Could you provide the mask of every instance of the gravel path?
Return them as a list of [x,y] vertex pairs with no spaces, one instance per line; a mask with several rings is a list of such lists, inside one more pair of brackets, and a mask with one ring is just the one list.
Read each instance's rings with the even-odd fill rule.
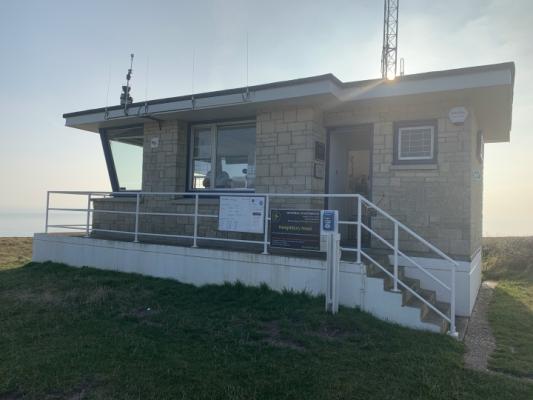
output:
[[495,349],[495,340],[489,325],[487,315],[489,304],[496,286],[498,282],[487,281],[482,283],[473,312],[470,319],[464,341],[466,347],[465,360],[465,365],[470,368],[477,370],[487,371],[488,359],[490,355]]

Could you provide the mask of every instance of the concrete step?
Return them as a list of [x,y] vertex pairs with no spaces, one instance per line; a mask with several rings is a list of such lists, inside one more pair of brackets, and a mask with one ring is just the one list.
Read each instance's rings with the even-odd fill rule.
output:
[[[398,288],[402,294],[402,306],[416,308],[420,309],[420,318],[422,322],[433,324],[438,326],[441,333],[446,333],[449,329],[449,322],[436,312],[424,302],[400,284],[398,284]],[[411,278],[405,276],[405,267],[398,267],[398,278],[421,297],[446,316],[450,316],[450,303],[437,301],[436,292],[432,290],[425,289],[421,287],[420,280]],[[394,282],[392,277],[387,274],[380,268],[372,264],[367,265],[367,276],[375,278],[383,279],[383,286],[385,291],[392,291]],[[393,267],[391,266],[387,255],[377,255],[373,258],[378,262],[389,272],[393,275]]]

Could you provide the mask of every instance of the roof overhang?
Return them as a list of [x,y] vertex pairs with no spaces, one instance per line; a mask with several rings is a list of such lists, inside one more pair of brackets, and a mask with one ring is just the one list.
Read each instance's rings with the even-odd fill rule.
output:
[[259,110],[269,107],[302,106],[312,106],[328,109],[354,102],[365,102],[373,99],[396,98],[415,95],[460,92],[467,93],[475,110],[480,127],[484,132],[484,137],[487,142],[509,141],[512,116],[512,107],[515,69],[513,62],[493,65],[409,75],[400,77],[393,81],[386,81],[381,79],[343,83],[332,74],[255,86],[149,101],[130,105],[126,114],[122,106],[115,106],[65,114],[66,126],[97,132],[101,129],[129,124],[143,123],[150,119],[165,120],[178,119],[192,122],[209,120],[254,117]]

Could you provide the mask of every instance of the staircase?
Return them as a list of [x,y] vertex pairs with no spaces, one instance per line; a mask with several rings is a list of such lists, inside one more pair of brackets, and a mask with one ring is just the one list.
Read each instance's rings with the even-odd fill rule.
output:
[[[409,307],[419,310],[421,322],[435,326],[435,329],[429,329],[442,333],[447,333],[450,329],[450,323],[440,315],[433,310],[428,304],[430,304],[450,319],[450,304],[446,302],[438,301],[437,296],[435,291],[422,288],[419,279],[410,278],[405,275],[405,267],[398,267],[398,279],[420,296],[426,301],[421,300],[399,283],[398,290],[401,295],[402,307]],[[393,278],[375,265],[365,261],[367,278],[380,279],[383,281],[383,288],[385,292],[395,293]],[[394,274],[393,267],[390,263],[388,255],[372,255],[373,259],[377,261],[392,275]]]

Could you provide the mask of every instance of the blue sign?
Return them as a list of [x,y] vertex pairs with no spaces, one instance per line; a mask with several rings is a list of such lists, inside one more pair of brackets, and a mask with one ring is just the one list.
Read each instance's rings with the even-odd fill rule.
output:
[[333,233],[337,232],[338,214],[337,210],[322,210],[321,213],[321,234]]

